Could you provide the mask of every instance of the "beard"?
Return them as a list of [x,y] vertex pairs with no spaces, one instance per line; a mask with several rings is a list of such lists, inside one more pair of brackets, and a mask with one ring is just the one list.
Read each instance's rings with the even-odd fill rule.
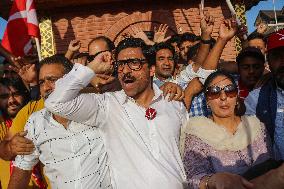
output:
[[168,71],[162,70],[157,70],[156,74],[157,76],[162,78],[167,79],[173,76],[174,70],[175,69],[170,69],[172,70],[166,70]]
[[131,97],[134,99],[136,99],[138,97],[146,90],[150,83],[151,79],[149,75],[140,74],[140,75],[137,74],[134,76],[129,73],[126,74],[119,78],[122,88],[127,96]]
[[8,109],[4,111],[4,114],[7,114],[5,115],[11,118],[14,118],[17,114],[22,108],[24,105],[24,103],[12,103],[14,104],[9,104],[7,108]]
[[277,85],[279,87],[284,90],[284,67],[281,67],[275,71],[275,74],[274,74]]
[[53,91],[48,91],[43,95],[43,99],[46,100],[52,92]]

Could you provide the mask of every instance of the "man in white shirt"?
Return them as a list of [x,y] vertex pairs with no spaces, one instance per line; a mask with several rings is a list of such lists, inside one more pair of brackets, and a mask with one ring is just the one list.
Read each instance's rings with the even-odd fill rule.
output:
[[179,141],[180,129],[183,123],[187,118],[187,113],[183,104],[177,101],[171,102],[164,98],[161,91],[157,86],[152,84],[152,77],[154,74],[154,70],[150,69],[155,60],[143,40],[135,38],[129,38],[120,42],[116,50],[116,57],[118,69],[118,77],[123,89],[117,92],[100,94],[79,94],[79,91],[88,84],[95,75],[95,73],[102,74],[111,67],[111,54],[105,51],[99,55],[87,66],[76,64],[71,72],[61,79],[56,82],[56,86],[54,91],[45,102],[45,106],[52,112],[71,120],[91,126],[96,126],[101,129],[109,157],[112,182],[114,188],[125,189],[179,189],[184,188],[186,179],[182,161],[179,152]]
[[[107,153],[104,146],[104,142],[98,127],[92,127],[71,121],[71,122],[64,118],[54,115],[45,108],[32,114],[26,124],[24,129],[28,131],[26,138],[31,139],[35,146],[35,151],[29,155],[16,156],[14,163],[14,167],[8,189],[19,189],[26,188],[33,168],[40,160],[44,166],[44,172],[51,184],[51,188],[67,189],[89,189],[93,188],[100,189],[112,189],[111,185]],[[54,89],[56,80],[62,77],[72,69],[72,64],[63,56],[55,55],[45,59],[40,62],[39,81],[41,95],[45,100]]]

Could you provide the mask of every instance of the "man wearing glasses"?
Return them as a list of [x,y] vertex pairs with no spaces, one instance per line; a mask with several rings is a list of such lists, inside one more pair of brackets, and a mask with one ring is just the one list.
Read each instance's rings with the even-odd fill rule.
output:
[[[27,150],[27,154],[15,157],[13,172],[10,179],[9,188],[13,189],[22,188],[26,188],[30,177],[37,174],[32,174],[32,170],[37,167],[39,160],[44,166],[44,173],[50,184],[48,188],[76,189],[99,188],[105,189],[112,188],[109,175],[108,160],[104,146],[104,142],[97,127],[91,127],[75,122],[70,121],[62,117],[52,114],[44,108],[44,101],[55,88],[55,82],[66,74],[71,70],[73,65],[66,58],[59,55],[54,55],[44,59],[40,62],[39,73],[39,80],[40,92],[42,99],[38,101],[29,103],[29,105],[24,107],[20,112],[22,123],[19,123],[20,119],[17,115],[19,125],[12,126],[18,127],[18,131],[23,130],[27,131],[27,139],[31,140],[35,147],[32,151]],[[46,188],[42,184],[40,188]],[[13,133],[15,133],[15,129],[12,129]]]
[[114,188],[132,189],[143,189],[147,188],[156,189],[160,188],[167,189],[182,189],[186,179],[183,166],[178,147],[179,135],[180,129],[183,123],[187,118],[187,113],[183,104],[177,101],[169,102],[163,97],[162,92],[157,86],[152,83],[152,78],[154,71],[151,67],[155,62],[155,58],[143,40],[135,38],[129,38],[120,42],[117,47],[115,56],[118,70],[118,78],[122,86],[123,90],[111,93],[97,94],[85,94],[79,95],[79,91],[90,82],[95,75],[104,73],[112,67],[111,54],[108,52],[101,53],[90,63],[86,66],[75,64],[73,70],[63,78],[58,80],[54,91],[45,102],[45,106],[51,111],[68,119],[76,121],[91,126],[96,126],[101,129],[110,161],[111,176],[112,182]]

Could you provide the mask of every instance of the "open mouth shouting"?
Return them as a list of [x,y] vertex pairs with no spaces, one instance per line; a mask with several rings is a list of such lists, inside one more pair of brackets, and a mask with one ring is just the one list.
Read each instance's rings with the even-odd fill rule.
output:
[[123,76],[122,79],[122,84],[123,88],[128,89],[126,88],[131,88],[133,87],[136,80],[137,79],[129,74],[127,74]]

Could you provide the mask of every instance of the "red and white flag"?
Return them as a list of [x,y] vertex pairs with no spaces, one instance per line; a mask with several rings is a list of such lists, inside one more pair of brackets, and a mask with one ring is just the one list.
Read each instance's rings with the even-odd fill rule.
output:
[[6,29],[3,37],[2,42],[3,47],[16,56],[22,56],[26,55],[30,53],[32,48],[31,37],[39,38],[40,36],[39,28],[38,23],[35,7],[34,0],[14,0],[10,13]]

